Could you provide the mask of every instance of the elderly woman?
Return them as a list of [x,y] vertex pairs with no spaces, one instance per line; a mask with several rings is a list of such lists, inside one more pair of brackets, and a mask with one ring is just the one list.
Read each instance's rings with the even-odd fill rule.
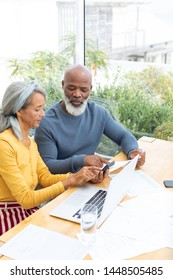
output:
[[[44,114],[45,94],[43,90],[35,83],[28,84],[24,82],[18,81],[19,82],[14,82],[7,88],[2,101],[2,106],[0,110],[0,235],[5,232],[30,215],[38,209],[37,206],[42,203],[54,198],[66,190],[67,188],[80,185],[98,176],[102,181],[103,177],[103,174],[98,167],[84,167],[78,172],[74,174],[69,173],[65,174],[59,174],[55,175],[51,174],[41,158],[34,140],[29,135],[30,128],[37,128]],[[43,188],[38,190],[35,190],[39,183]]]

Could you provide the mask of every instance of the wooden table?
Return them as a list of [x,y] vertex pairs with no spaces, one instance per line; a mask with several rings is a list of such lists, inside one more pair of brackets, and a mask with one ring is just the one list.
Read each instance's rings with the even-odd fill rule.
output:
[[[153,179],[159,183],[159,184],[163,185],[163,180],[168,179],[173,179],[173,142],[161,140],[153,138],[146,137],[142,137],[139,141],[139,147],[146,150],[146,163],[140,168],[145,172]],[[4,234],[0,236],[0,245],[6,242],[20,231],[30,224],[41,226],[50,230],[56,231],[74,238],[76,238],[76,233],[79,232],[79,225],[75,223],[61,219],[50,216],[49,213],[57,204],[65,199],[74,189],[69,189],[59,196],[47,204],[32,215],[26,219]],[[164,248],[150,253],[143,254],[131,259],[146,260],[156,260],[163,259],[167,260],[173,259],[173,249],[168,248]],[[124,153],[120,153],[114,158],[117,160],[126,160],[126,157]],[[101,185],[107,187],[110,179],[106,178]],[[0,260],[10,259],[4,256],[0,256]],[[90,259],[90,257],[86,257],[86,259]],[[173,191],[172,189],[169,191]]]

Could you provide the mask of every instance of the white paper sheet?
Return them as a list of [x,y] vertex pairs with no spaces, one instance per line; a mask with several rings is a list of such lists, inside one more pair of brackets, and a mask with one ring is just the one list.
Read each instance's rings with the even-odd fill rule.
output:
[[121,260],[131,258],[137,256],[141,254],[150,252],[158,249],[158,245],[150,242],[147,242],[130,238],[123,236],[100,230],[98,233],[97,241],[93,248],[91,249],[89,253],[94,260],[105,260],[116,259]]
[[136,209],[135,211],[131,210],[127,207],[126,208],[118,207],[115,210],[102,226],[101,230],[108,232],[135,239],[136,240],[143,241],[147,243],[151,243],[155,245],[159,249],[161,247],[169,247],[173,248],[173,219],[168,217],[164,215],[158,215],[158,213],[153,210],[148,211],[144,211]]
[[151,192],[160,191],[158,190],[165,188],[159,184],[150,177],[145,173],[141,170],[137,170],[134,172],[134,176],[133,183],[128,190],[128,195],[130,196],[139,195]]
[[143,195],[130,199],[125,201],[120,204],[122,207],[128,207],[129,211],[130,209],[137,212],[142,211],[149,211],[150,214],[153,211],[157,212],[159,216],[164,215],[169,216],[173,215],[173,193],[163,188],[156,192],[147,193]]
[[33,225],[29,225],[23,230],[11,239],[5,244],[0,247],[0,253],[13,259],[22,260],[76,260],[83,259],[87,252],[86,248],[81,244],[81,242],[76,239],[60,234],[56,232],[52,231]]
[[[150,192],[135,198],[133,198],[122,203],[114,210],[101,227],[98,232],[97,241],[95,245],[89,252],[93,259],[125,259],[134,257],[141,254],[167,247],[173,248],[173,219],[171,215],[173,212],[173,194],[159,186],[158,191]],[[158,187],[156,182],[154,189]]]
[[119,168],[124,167],[128,162],[129,164],[130,160],[127,160],[123,161],[115,161],[114,165],[109,168],[110,173],[111,172],[118,169]]
[[[156,192],[162,189],[164,189],[164,187],[159,184],[146,174],[141,170],[136,170],[134,173],[133,183],[132,183],[128,189],[127,193],[130,197],[135,196],[137,196],[145,194],[151,192]],[[109,175],[111,178],[116,177],[116,174],[111,174]]]

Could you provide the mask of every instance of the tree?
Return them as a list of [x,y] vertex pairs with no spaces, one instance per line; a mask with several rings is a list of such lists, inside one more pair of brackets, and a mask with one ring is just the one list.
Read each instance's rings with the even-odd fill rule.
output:
[[[108,58],[104,52],[96,48],[94,41],[88,38],[86,38],[85,47],[86,51],[85,56],[86,65],[91,71],[94,77],[97,75],[97,69],[106,71],[108,66]],[[73,65],[74,62],[75,64],[76,58],[76,35],[73,33],[68,33],[62,40],[65,44],[66,45],[64,49],[62,50],[61,55],[63,55],[66,59],[71,61]]]
[[30,81],[35,80],[45,89],[48,94],[48,102],[51,102],[57,100],[62,97],[61,87],[61,83],[63,72],[69,65],[66,59],[62,56],[53,52],[49,51],[38,51],[31,54],[29,58],[23,59],[18,59],[14,58],[9,60],[9,66],[11,70],[11,76],[20,79]]

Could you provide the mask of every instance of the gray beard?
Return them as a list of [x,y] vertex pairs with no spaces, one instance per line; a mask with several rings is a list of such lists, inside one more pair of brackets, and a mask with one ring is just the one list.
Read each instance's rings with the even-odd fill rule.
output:
[[88,98],[84,100],[83,104],[82,104],[78,107],[74,107],[71,103],[69,99],[70,98],[67,98],[64,94],[64,100],[67,112],[72,115],[74,116],[78,116],[82,114],[85,110],[87,105],[88,99]]

